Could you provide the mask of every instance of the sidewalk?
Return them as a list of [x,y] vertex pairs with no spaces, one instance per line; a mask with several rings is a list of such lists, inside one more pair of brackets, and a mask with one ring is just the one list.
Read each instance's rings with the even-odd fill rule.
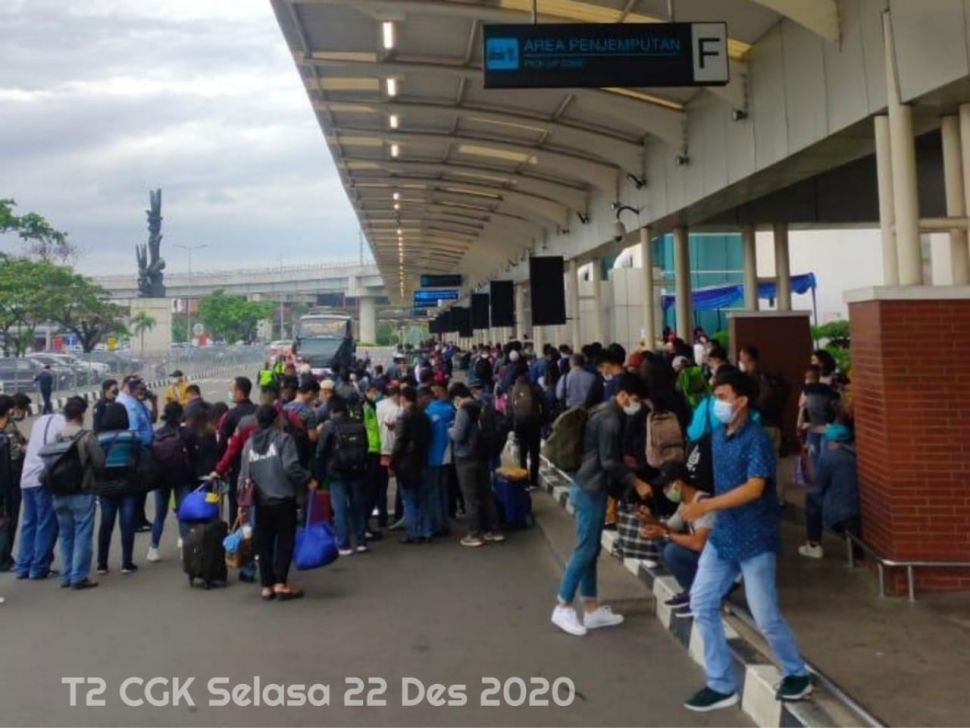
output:
[[[920,594],[914,604],[903,597],[879,597],[875,574],[862,564],[853,569],[847,567],[843,540],[832,537],[825,541],[826,556],[820,561],[798,556],[796,547],[804,541],[804,529],[795,523],[801,516],[801,509],[790,503],[782,527],[783,551],[779,564],[779,590],[786,617],[796,632],[806,658],[881,721],[891,725],[967,725],[970,715],[966,699],[967,677],[970,673],[970,594]],[[785,495],[790,502],[802,500],[805,493],[793,490]],[[743,594],[739,591],[734,598],[743,605]]]
[[[846,564],[844,542],[834,537],[825,542],[826,558],[817,561],[797,555],[797,548],[805,539],[799,506],[789,503],[782,527],[783,552],[779,561],[779,592],[784,614],[795,631],[805,658],[822,677],[812,702],[797,704],[805,709],[798,715],[782,714],[781,721],[801,720],[801,725],[864,725],[864,717],[852,710],[852,700],[879,722],[892,726],[968,725],[967,678],[970,673],[970,594],[948,595],[921,594],[915,604],[905,598],[879,597],[875,575],[860,564],[851,570]],[[751,677],[760,677],[761,663],[773,660],[761,635],[752,629],[741,589],[732,597],[728,611],[738,611],[725,617],[735,656]],[[629,558],[623,562],[656,595],[668,588],[670,579],[663,567],[649,568]],[[668,609],[654,602],[657,615],[693,654],[699,646],[687,620],[670,621]],[[553,472],[544,468],[547,489],[563,506],[564,482]],[[801,501],[804,491],[785,492],[789,501]],[[760,719],[750,712],[758,724],[769,724],[777,718]],[[615,535],[606,531],[603,543],[611,543]],[[825,677],[835,685],[835,691],[823,685]]]

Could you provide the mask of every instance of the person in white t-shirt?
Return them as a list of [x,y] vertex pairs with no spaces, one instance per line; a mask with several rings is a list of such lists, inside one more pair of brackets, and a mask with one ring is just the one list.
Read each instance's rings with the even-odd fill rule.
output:
[[[390,462],[396,438],[396,426],[402,412],[400,390],[398,384],[390,384],[387,389],[387,394],[376,404],[376,414],[378,422],[381,443],[380,476],[380,483],[387,484],[390,473]],[[403,504],[401,500],[400,490],[398,489],[396,499],[394,513],[394,522],[391,526],[392,530],[397,530],[401,527],[403,518]],[[379,524],[381,528],[388,526],[379,516]],[[386,509],[379,509],[379,514],[383,513],[386,522]],[[386,486],[383,491],[386,500]]]
[[662,522],[649,522],[643,527],[642,536],[652,539],[667,539],[662,551],[662,560],[677,580],[682,591],[664,603],[673,608],[676,616],[689,616],[690,589],[693,583],[700,557],[714,526],[716,514],[710,512],[690,523],[681,515],[685,504],[694,503],[710,496],[693,485],[689,473],[683,464],[673,463],[663,467],[653,484],[657,489],[661,489],[668,500],[679,505],[678,512]]
[[23,509],[19,549],[16,573],[18,579],[44,579],[49,577],[54,545],[58,534],[58,527],[51,494],[41,486],[40,476],[45,467],[38,453],[44,446],[57,440],[65,429],[66,421],[62,414],[48,414],[38,418],[33,425],[25,457],[21,483]]

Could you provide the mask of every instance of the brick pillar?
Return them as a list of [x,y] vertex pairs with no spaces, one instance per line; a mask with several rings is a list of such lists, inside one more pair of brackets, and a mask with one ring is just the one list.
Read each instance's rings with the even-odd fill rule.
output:
[[[852,391],[856,423],[863,537],[884,557],[901,560],[970,561],[970,287],[928,288],[873,288],[848,294],[853,354]],[[917,591],[970,590],[970,570],[918,569]],[[886,589],[904,594],[905,581],[903,569],[890,571]]]

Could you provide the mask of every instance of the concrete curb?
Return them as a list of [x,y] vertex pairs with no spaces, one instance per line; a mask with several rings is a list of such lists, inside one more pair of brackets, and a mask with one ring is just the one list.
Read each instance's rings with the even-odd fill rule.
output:
[[[764,657],[760,647],[744,636],[726,619],[724,625],[742,698],[740,706],[743,712],[759,726],[812,727],[868,724],[853,709],[816,682],[813,699],[796,703],[783,703],[775,699],[775,686],[783,679],[779,669]],[[614,548],[617,538],[616,531],[603,531],[602,549],[619,560],[630,573],[636,576],[655,600],[655,616],[661,624],[700,666],[704,665],[703,644],[699,631],[695,629],[693,618],[674,617],[671,608],[663,603],[681,590],[675,579],[662,565],[641,560],[620,557]],[[567,513],[573,516],[574,510],[569,500],[569,476],[556,468],[544,459],[540,480],[542,486]],[[837,705],[837,711],[827,710],[820,702]]]

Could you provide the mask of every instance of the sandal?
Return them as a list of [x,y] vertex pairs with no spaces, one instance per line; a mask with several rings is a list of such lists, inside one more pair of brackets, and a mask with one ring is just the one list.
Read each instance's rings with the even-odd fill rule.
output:
[[304,594],[301,589],[287,587],[283,589],[276,589],[274,593],[281,601],[283,601],[302,598]]
[[276,593],[270,588],[266,588],[261,591],[261,599],[265,601],[271,601],[276,597]]

